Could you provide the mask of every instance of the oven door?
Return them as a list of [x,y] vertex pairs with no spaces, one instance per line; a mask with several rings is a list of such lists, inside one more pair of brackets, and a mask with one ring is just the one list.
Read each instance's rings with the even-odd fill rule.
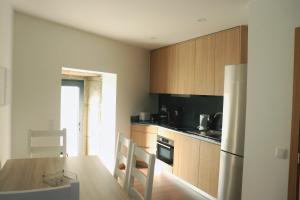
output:
[[173,165],[174,147],[170,145],[165,144],[159,141],[157,141],[157,154],[156,154],[158,159],[170,165]]

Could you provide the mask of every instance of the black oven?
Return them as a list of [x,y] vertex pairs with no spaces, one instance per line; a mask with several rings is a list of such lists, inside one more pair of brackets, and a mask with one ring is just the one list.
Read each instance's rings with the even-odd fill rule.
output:
[[174,141],[163,137],[162,136],[158,136],[157,139],[157,150],[156,157],[160,160],[170,165],[173,165],[174,149]]

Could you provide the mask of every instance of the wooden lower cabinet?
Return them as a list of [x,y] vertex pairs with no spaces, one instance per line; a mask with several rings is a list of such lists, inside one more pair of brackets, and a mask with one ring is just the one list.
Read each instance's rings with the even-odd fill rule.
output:
[[156,152],[156,147],[157,135],[158,135],[174,140],[174,153],[173,174],[177,176],[187,182],[197,187],[212,196],[217,197],[218,187],[219,168],[220,154],[220,145],[215,144],[204,141],[203,140],[195,139],[168,129],[152,125],[145,125],[135,124],[131,126],[131,138],[138,146],[142,147],[149,152],[155,154]]
[[164,128],[159,127],[158,130],[158,135],[159,135],[166,138],[173,140],[174,140],[176,133],[174,133],[174,131]]
[[197,187],[212,196],[217,197],[218,187],[219,168],[220,154],[220,146],[218,145],[192,138],[184,135],[176,134],[174,140],[174,156],[173,173],[180,178]]
[[149,152],[155,154],[156,152],[157,131],[159,129],[155,126],[151,125],[132,125],[131,128],[131,138],[135,144],[136,143],[139,146],[143,148]]
[[199,163],[200,157],[199,152],[200,154],[200,145],[201,141],[196,139],[191,138],[180,134],[176,134],[174,140],[174,156],[173,171],[174,175],[175,175],[188,182],[195,186],[199,185],[198,184]]
[[220,146],[218,145],[202,141],[200,147],[200,157],[198,179],[198,188],[215,197],[217,197],[218,189],[219,172],[220,152]]

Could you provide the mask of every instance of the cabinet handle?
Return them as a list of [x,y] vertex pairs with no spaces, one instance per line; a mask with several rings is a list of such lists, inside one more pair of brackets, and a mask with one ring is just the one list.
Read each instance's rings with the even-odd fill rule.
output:
[[171,149],[171,147],[166,145],[159,142],[157,142],[158,144],[169,149]]

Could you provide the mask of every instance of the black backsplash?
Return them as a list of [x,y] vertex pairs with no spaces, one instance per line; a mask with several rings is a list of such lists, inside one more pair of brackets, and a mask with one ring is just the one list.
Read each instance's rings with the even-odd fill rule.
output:
[[195,95],[187,96],[183,96],[164,94],[159,94],[159,111],[162,105],[166,106],[171,118],[176,109],[179,113],[179,119],[177,119],[178,123],[177,122],[177,127],[191,127],[196,128],[199,124],[199,114],[211,114],[219,112],[222,112],[223,108],[223,96],[201,96]]

